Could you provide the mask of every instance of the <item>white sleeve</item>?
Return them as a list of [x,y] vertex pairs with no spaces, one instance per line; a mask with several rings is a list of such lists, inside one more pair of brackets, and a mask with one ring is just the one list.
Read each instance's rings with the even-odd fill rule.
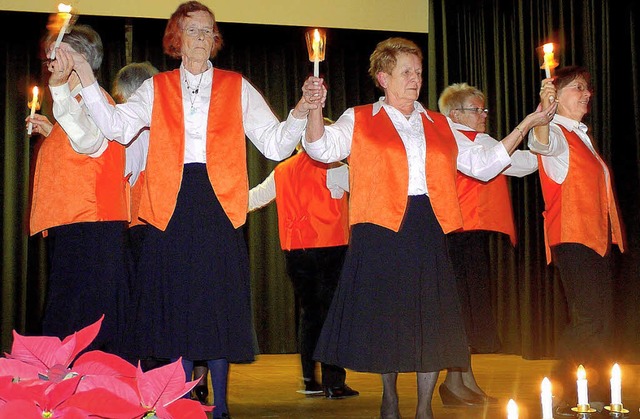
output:
[[73,149],[79,153],[92,155],[92,157],[96,157],[106,150],[108,141],[89,114],[71,94],[68,83],[58,86],[50,86],[50,90],[53,98],[53,116],[65,132]]
[[501,143],[497,142],[494,146],[486,148],[481,144],[476,144],[456,129],[452,127],[452,131],[454,135],[458,148],[457,167],[459,171],[469,176],[482,181],[487,181],[493,178],[499,174],[511,163],[511,159],[507,151]]
[[340,164],[340,166],[335,168],[331,168],[327,170],[327,177],[326,184],[327,188],[331,191],[332,198],[337,199],[341,199],[345,192],[349,192],[349,169],[347,164]]
[[248,211],[250,212],[263,207],[273,201],[276,197],[276,192],[274,174],[273,170],[264,181],[250,190],[249,193],[249,206]]
[[311,158],[319,162],[330,163],[340,161],[346,158],[350,154],[355,121],[353,108],[349,108],[344,112],[334,124],[326,126],[322,137],[316,141],[308,143],[303,136],[303,146]]

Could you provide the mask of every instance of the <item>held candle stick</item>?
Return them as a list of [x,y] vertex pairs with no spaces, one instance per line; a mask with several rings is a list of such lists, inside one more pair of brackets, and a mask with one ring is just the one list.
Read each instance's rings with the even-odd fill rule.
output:
[[50,54],[50,59],[53,60],[55,59],[55,50],[59,47],[63,37],[70,23],[72,15],[71,14],[71,6],[61,3],[58,5],[59,15],[63,19],[63,23]]
[[318,30],[316,29],[313,36],[312,46],[314,57],[314,68],[313,73],[314,77],[319,77],[319,56],[320,52],[319,50],[320,40],[320,36]]
[[325,57],[326,34],[324,30],[315,29],[306,31],[305,35],[309,59],[313,64],[313,77],[319,77],[319,62],[324,61]]
[[[33,118],[35,114],[38,103],[38,94],[39,90],[37,86],[34,86],[32,91],[33,93],[33,98],[31,102],[29,103],[30,107],[30,117]],[[27,130],[27,135],[31,135],[33,127],[33,126],[32,122],[29,122]]]
[[621,395],[621,373],[619,365],[617,363],[613,365],[610,382],[611,388],[611,405],[618,404],[622,404]]

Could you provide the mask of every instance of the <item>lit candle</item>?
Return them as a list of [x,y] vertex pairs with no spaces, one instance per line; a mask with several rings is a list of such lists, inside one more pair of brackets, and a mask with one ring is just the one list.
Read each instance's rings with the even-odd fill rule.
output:
[[314,77],[319,77],[319,67],[320,45],[320,35],[318,29],[316,29],[315,28],[313,37],[312,46],[314,57],[314,68],[313,73]]
[[611,387],[611,405],[618,404],[622,404],[621,397],[621,373],[619,365],[615,363],[612,368],[610,383]]
[[544,59],[544,66],[546,78],[551,78],[551,71],[555,66],[553,48],[553,43],[548,43],[543,45]]
[[578,406],[584,406],[589,404],[588,397],[587,383],[586,376],[586,372],[583,366],[579,365],[577,372],[577,388],[578,402]]
[[58,6],[58,15],[63,19],[63,23],[50,54],[50,59],[53,60],[55,59],[55,50],[59,47],[63,37],[69,25],[72,16],[70,12],[71,12],[71,6],[60,3]]
[[508,400],[507,409],[507,419],[518,419],[518,407],[516,403],[513,399]]
[[[38,96],[39,90],[37,86],[34,86],[32,91],[33,93],[33,98],[31,102],[29,103],[30,107],[30,117],[33,118],[35,114],[37,105],[38,103]],[[33,127],[33,126],[32,122],[29,122],[27,132],[28,135],[31,135]]]
[[552,399],[551,382],[546,376],[542,381],[541,388],[541,393],[542,415],[542,419],[553,419],[552,404]]

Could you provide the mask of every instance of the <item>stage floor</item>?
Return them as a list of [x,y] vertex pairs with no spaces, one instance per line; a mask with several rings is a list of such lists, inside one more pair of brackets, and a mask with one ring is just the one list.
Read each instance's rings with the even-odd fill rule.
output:
[[[233,419],[256,418],[326,419],[333,418],[378,418],[382,388],[380,375],[347,371],[347,384],[360,392],[360,396],[341,400],[330,400],[323,397],[307,397],[296,392],[301,388],[301,375],[298,354],[281,355],[262,355],[252,364],[234,364],[230,366],[229,395],[229,408]],[[444,407],[436,390],[432,402],[436,419],[490,419],[507,418],[506,406],[509,399],[514,399],[519,407],[519,419],[538,419],[542,418],[540,400],[540,385],[543,378],[549,375],[553,360],[524,360],[520,356],[492,354],[488,355],[473,355],[472,362],[477,381],[488,394],[499,398],[499,403],[482,407]],[[622,400],[625,408],[630,410],[629,418],[640,418],[640,365],[621,364],[622,376]],[[401,413],[403,418],[414,418],[417,399],[415,374],[400,374],[398,380]],[[438,385],[443,381],[445,373],[441,372]]]

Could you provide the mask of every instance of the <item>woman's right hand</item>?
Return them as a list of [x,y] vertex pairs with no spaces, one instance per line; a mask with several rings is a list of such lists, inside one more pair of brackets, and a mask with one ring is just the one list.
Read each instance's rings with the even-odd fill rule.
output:
[[541,102],[543,106],[547,106],[553,102],[557,102],[556,95],[556,90],[555,86],[553,82],[553,78],[547,78],[542,80],[540,92],[540,96]]
[[25,120],[27,127],[30,122],[32,125],[32,134],[40,134],[46,137],[52,132],[53,125],[46,116],[39,114],[34,114],[34,117],[28,116]]

